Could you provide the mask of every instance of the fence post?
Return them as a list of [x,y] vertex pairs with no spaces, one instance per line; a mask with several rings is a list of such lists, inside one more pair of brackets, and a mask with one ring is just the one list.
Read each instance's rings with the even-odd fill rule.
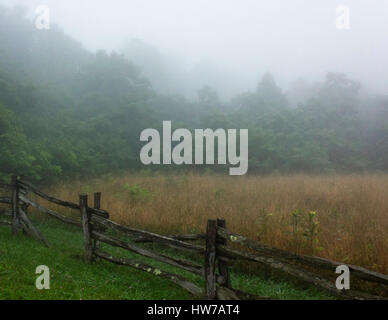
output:
[[101,203],[101,192],[95,192],[94,195],[94,208],[96,209],[100,209]]
[[20,224],[19,201],[19,194],[18,177],[15,175],[13,175],[11,184],[12,186],[12,234],[16,236],[19,232]]
[[216,299],[216,256],[216,244],[217,228],[217,224],[215,220],[208,220],[207,226],[206,237],[205,265],[205,285],[206,295],[208,299]]
[[86,195],[80,195],[79,197],[79,201],[81,217],[82,227],[83,231],[84,251],[84,256],[85,260],[87,263],[91,263],[93,259],[93,251],[91,234],[90,221],[90,216],[88,210],[88,196]]
[[[228,265],[228,262],[218,257],[218,269],[220,274],[223,278],[224,280],[224,284],[227,288],[231,288],[231,283]],[[226,229],[226,221],[223,219],[217,219],[217,226]],[[221,245],[227,246],[227,240],[217,236],[217,242]]]
[[[21,194],[26,197],[28,197],[28,189],[25,188],[18,185],[18,197],[20,193]],[[28,210],[28,205],[25,203],[21,202],[21,206],[22,210],[26,213],[27,216]],[[23,181],[24,177],[24,175],[20,175],[19,177],[19,181]],[[21,217],[20,220],[22,220]],[[20,215],[19,216],[20,218]]]
[[[96,209],[100,209],[101,205],[101,192],[95,192],[94,195],[94,206],[92,206]],[[96,239],[94,239],[93,242],[93,250],[98,249],[99,249],[100,245],[100,242]]]

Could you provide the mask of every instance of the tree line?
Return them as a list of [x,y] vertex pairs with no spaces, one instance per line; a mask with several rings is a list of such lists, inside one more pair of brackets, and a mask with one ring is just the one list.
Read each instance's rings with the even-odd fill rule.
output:
[[[215,90],[208,86],[199,88],[197,100],[190,100],[179,94],[165,94],[152,88],[152,80],[144,77],[141,69],[122,54],[100,51],[93,53],[84,49],[81,44],[68,36],[57,26],[42,32],[32,27],[32,23],[19,10],[8,10],[0,8],[0,178],[6,179],[13,173],[25,173],[32,180],[51,181],[83,175],[97,175],[131,170],[136,171],[148,168],[141,164],[139,155],[142,144],[139,139],[140,132],[146,128],[161,129],[162,120],[170,120],[176,128],[225,128],[249,129],[249,174],[302,172],[321,173],[341,172],[388,171],[388,96],[363,93],[361,84],[340,73],[331,72],[309,93],[309,97],[296,105],[291,105],[289,96],[284,93],[270,74],[265,74],[255,90],[244,92],[225,102],[220,100]],[[217,167],[196,166],[180,168],[201,171],[210,169],[226,172],[229,167]],[[171,166],[151,167],[156,170],[171,170]]]

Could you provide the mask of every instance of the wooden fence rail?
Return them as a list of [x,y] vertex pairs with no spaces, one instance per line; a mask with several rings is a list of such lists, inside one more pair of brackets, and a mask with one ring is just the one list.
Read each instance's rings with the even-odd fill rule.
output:
[[[9,196],[0,196],[0,202],[10,209],[0,209],[0,225],[10,226],[13,234],[16,235],[21,231],[49,246],[49,242],[44,236],[33,224],[29,218],[28,208],[31,207],[64,223],[72,225],[82,229],[84,249],[84,258],[87,263],[91,263],[98,258],[109,261],[116,264],[128,266],[171,281],[185,289],[196,296],[211,299],[272,299],[267,297],[260,297],[233,288],[230,273],[231,264],[236,260],[244,260],[258,263],[284,273],[303,282],[321,289],[335,296],[345,299],[387,299],[369,293],[350,290],[338,290],[332,282],[321,275],[321,271],[329,271],[334,272],[338,266],[347,264],[317,257],[302,255],[296,255],[290,252],[265,245],[229,231],[226,227],[226,221],[221,219],[209,220],[207,224],[206,233],[186,235],[162,235],[121,225],[109,219],[110,215],[107,211],[101,209],[101,192],[94,193],[94,199],[93,207],[89,207],[87,195],[80,195],[78,204],[53,197],[41,191],[33,185],[17,176],[13,176],[11,184],[0,183],[0,188],[9,191]],[[204,278],[206,286],[202,289],[196,284],[181,276],[126,257],[115,257],[101,249],[101,244],[120,248],[136,254],[190,273],[196,276]],[[381,285],[388,285],[388,276],[383,274],[352,265],[347,265],[352,277]],[[78,210],[80,219],[76,219],[47,208],[28,197],[29,192],[49,202],[66,208]],[[141,244],[150,242],[169,247],[175,250],[189,252],[191,257],[197,257],[194,261],[176,257],[170,250],[168,255],[141,246]],[[236,244],[246,248],[236,250]],[[201,258],[203,263],[194,262]],[[311,269],[318,270],[318,273],[313,273]],[[197,244],[205,240],[205,245]]]
[[192,252],[197,253],[204,253],[205,248],[194,244],[188,243],[182,241],[146,231],[138,229],[130,228],[116,223],[108,219],[103,218],[92,214],[91,217],[91,222],[110,228],[116,232],[123,233],[129,236],[143,236],[153,240],[153,242],[156,242],[164,244],[168,244],[172,246],[177,249],[181,249]]
[[[222,228],[218,228],[218,235],[222,238],[231,240],[231,242],[240,244],[259,253],[260,255],[278,259],[278,260],[288,262],[295,262],[307,266],[314,267],[331,271],[336,269],[339,265],[344,265],[344,263],[334,261],[317,257],[301,255],[297,255],[284,250],[270,247],[248,239],[245,237],[231,232]],[[383,274],[368,270],[357,266],[347,265],[350,271],[352,276],[366,281],[388,285],[388,276]]]

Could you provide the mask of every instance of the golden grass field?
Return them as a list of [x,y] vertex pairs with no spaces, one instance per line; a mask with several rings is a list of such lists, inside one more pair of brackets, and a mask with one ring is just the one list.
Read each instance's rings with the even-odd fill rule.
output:
[[351,264],[358,265],[388,274],[388,175],[383,174],[312,176],[303,174],[284,176],[253,176],[235,177],[215,175],[182,174],[178,175],[152,174],[129,174],[118,177],[109,176],[84,182],[63,183],[46,189],[48,193],[62,199],[77,202],[79,193],[89,193],[91,204],[93,191],[102,191],[102,208],[110,212],[111,219],[123,224],[161,233],[205,233],[207,219],[220,218],[226,219],[228,229],[267,244],[299,253],[311,254]]

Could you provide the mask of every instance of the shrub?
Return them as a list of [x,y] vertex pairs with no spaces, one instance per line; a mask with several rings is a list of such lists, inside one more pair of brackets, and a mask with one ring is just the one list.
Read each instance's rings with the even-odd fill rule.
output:
[[147,189],[135,184],[135,185],[131,186],[127,183],[122,187],[124,192],[126,193],[130,200],[132,205],[135,205],[139,203],[146,203],[152,200],[152,193]]

